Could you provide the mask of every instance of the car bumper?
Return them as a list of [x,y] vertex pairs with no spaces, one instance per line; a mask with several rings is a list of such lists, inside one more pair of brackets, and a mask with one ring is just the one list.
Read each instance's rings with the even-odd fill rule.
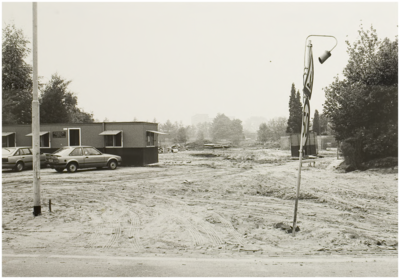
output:
[[66,168],[67,164],[63,163],[51,163],[47,162],[47,165],[51,168],[53,169],[58,168]]
[[15,163],[4,163],[3,161],[2,165],[2,169],[7,169],[14,168],[15,167]]

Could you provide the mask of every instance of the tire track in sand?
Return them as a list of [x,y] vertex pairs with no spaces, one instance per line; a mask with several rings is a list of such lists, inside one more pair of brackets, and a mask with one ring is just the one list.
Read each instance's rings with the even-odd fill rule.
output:
[[115,213],[110,215],[104,214],[100,216],[102,223],[94,225],[95,229],[88,241],[89,246],[94,247],[101,248],[122,247],[126,247],[127,242],[130,247],[137,251],[143,248],[139,240],[139,235],[141,228],[141,222],[139,217],[136,213],[129,210],[126,210],[121,213]]

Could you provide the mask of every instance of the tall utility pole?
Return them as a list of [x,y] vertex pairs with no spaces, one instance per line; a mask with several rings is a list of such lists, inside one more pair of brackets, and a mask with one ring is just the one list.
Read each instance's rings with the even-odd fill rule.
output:
[[[296,196],[295,203],[294,216],[292,233],[294,237],[297,225],[297,218],[298,202],[300,191],[301,172],[302,164],[303,152],[304,150],[303,145],[305,145],[307,138],[309,126],[309,117],[310,111],[308,98],[309,98],[307,94],[303,94],[304,102],[302,113],[302,122],[300,138],[299,159],[299,163],[297,181]],[[310,40],[308,47],[307,45],[308,51],[308,56],[307,61],[312,61],[305,68],[304,78],[306,79],[309,74],[313,75],[313,66],[309,66],[313,64],[312,59],[313,59],[312,54],[312,45]],[[312,83],[313,77],[311,80],[311,90],[312,88]],[[305,79],[304,84],[307,84]],[[312,71],[312,73],[308,72]]]
[[[297,182],[296,197],[295,202],[294,217],[292,233],[294,237],[295,235],[297,224],[297,216],[298,202],[300,191],[301,172],[302,164],[303,150],[303,146],[306,142],[308,134],[309,127],[310,109],[310,105],[309,100],[311,100],[312,91],[313,87],[314,75],[314,68],[312,50],[312,45],[310,40],[309,43],[305,50],[304,55],[304,66],[303,81],[304,85],[303,92],[303,102],[302,125],[300,140],[299,163]],[[326,35],[309,35],[306,39],[306,44],[308,38],[313,36],[318,37],[331,37],[335,39],[336,43],[334,47],[329,51],[325,51],[318,59],[322,65],[331,55],[331,51],[335,48],[337,44],[337,40],[334,36]],[[307,62],[306,59],[306,50],[308,47],[307,56]]]
[[38,67],[37,26],[37,3],[33,1],[33,90],[32,113],[32,135],[33,157],[33,178],[34,198],[33,215],[36,216],[41,215],[41,209],[40,186],[40,138],[39,134],[40,128],[39,108],[38,93]]

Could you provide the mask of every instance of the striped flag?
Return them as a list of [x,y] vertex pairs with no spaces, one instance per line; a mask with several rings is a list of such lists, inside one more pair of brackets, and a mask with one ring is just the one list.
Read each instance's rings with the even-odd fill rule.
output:
[[304,74],[303,81],[304,85],[303,92],[308,98],[309,99],[311,99],[312,90],[313,86],[314,74],[314,69],[313,58],[312,49],[310,46],[309,51],[309,60],[307,64],[308,66],[308,68],[306,68],[306,73]]
[[306,98],[304,104],[303,108],[302,125],[303,125],[302,130],[302,135],[301,135],[303,139],[302,141],[303,147],[304,145],[305,147],[308,136],[309,129],[310,113],[310,106],[308,98]]

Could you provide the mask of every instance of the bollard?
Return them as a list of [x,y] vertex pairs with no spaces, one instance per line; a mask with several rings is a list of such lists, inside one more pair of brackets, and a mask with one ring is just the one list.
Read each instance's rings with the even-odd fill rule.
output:
[[49,212],[51,212],[51,199],[49,199]]

